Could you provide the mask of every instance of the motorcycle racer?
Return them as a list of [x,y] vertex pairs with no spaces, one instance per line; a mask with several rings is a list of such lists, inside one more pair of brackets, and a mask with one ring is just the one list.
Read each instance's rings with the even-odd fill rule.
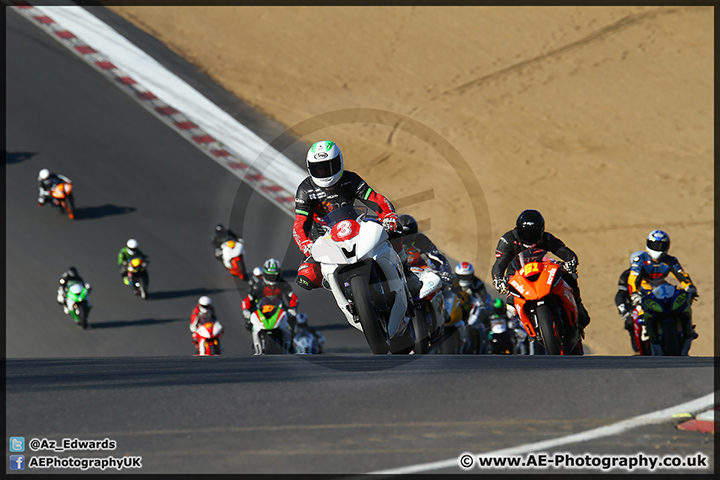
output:
[[393,206],[388,199],[377,193],[356,173],[344,170],[342,151],[333,141],[319,141],[310,146],[306,159],[307,168],[310,175],[301,182],[297,189],[295,201],[295,218],[293,226],[293,238],[306,259],[299,265],[296,281],[298,285],[307,290],[322,287],[322,278],[320,266],[311,256],[311,248],[314,241],[325,233],[318,224],[326,214],[335,209],[345,206],[351,206],[356,199],[372,208],[379,216],[387,231],[399,233],[398,217]]
[[[699,296],[697,290],[689,276],[682,268],[676,257],[668,255],[670,244],[669,235],[664,231],[656,229],[649,234],[646,240],[646,251],[641,253],[632,263],[628,281],[632,303],[636,306],[642,304],[642,297],[652,288],[648,282],[663,279],[671,274],[677,279],[681,287],[689,294],[690,302]],[[692,340],[698,336],[692,324],[692,313],[689,307],[682,316],[681,322],[685,341],[681,355],[687,355],[689,351]],[[657,325],[652,316],[644,315],[646,328],[653,355],[662,355],[662,348],[659,343]]]
[[525,209],[517,218],[515,228],[507,232],[500,238],[495,252],[496,260],[492,268],[493,286],[502,294],[508,294],[507,278],[513,274],[511,263],[514,257],[522,251],[528,248],[535,247],[552,252],[562,260],[563,278],[573,291],[574,298],[579,312],[578,321],[581,335],[584,339],[584,330],[590,322],[590,317],[581,300],[579,287],[577,281],[578,256],[560,240],[545,230],[545,220],[539,211],[531,209]]
[[293,337],[304,332],[307,332],[313,336],[317,342],[318,346],[318,353],[323,353],[324,343],[325,336],[322,333],[318,332],[316,328],[309,325],[307,321],[307,315],[304,313],[298,313],[297,315],[295,327],[293,331]]
[[440,277],[447,283],[452,282],[452,269],[447,259],[440,252],[431,240],[424,234],[419,232],[416,220],[410,215],[404,214],[397,217],[402,229],[402,236],[391,241],[402,247],[400,251],[400,258],[403,263],[408,287],[412,295],[416,298],[422,285],[418,277],[408,267],[422,267],[427,266],[439,272]]
[[294,293],[289,283],[282,278],[282,272],[280,262],[274,258],[270,258],[263,264],[262,271],[262,280],[252,285],[248,294],[243,300],[241,305],[245,322],[246,329],[252,332],[252,326],[250,319],[257,304],[262,298],[269,297],[277,297],[282,299],[285,306],[287,307],[288,319],[291,328],[294,328],[295,320],[297,314],[298,298]]
[[50,192],[55,185],[65,182],[68,183],[72,183],[70,179],[63,175],[51,172],[47,168],[43,168],[39,172],[37,181],[39,190],[38,197],[38,203],[41,208],[50,198]]
[[453,283],[453,288],[457,288],[466,291],[470,297],[474,297],[486,307],[490,306],[492,300],[483,281],[476,276],[474,266],[469,262],[459,262],[454,271],[455,275]]
[[121,277],[125,285],[129,285],[129,281],[127,277],[127,264],[130,259],[137,256],[141,257],[145,261],[149,263],[150,259],[139,248],[137,240],[133,239],[129,239],[124,247],[121,248],[118,254],[118,264]]
[[189,328],[192,333],[192,342],[195,344],[199,343],[196,331],[199,325],[199,321],[216,321],[217,319],[216,313],[210,297],[206,296],[201,296],[198,300],[198,302],[195,306],[191,314],[191,320]]
[[251,288],[256,284],[261,282],[262,280],[262,267],[255,267],[252,271],[251,277],[248,283],[249,283],[249,287]]
[[222,261],[222,252],[221,247],[223,243],[229,240],[236,240],[242,238],[231,230],[220,223],[215,226],[211,241],[214,248],[214,253],[217,260]]
[[59,280],[59,285],[57,293],[57,299],[58,304],[62,305],[64,313],[68,315],[69,311],[66,300],[68,288],[75,283],[82,283],[89,292],[91,288],[90,284],[85,282],[74,266],[70,266],[67,271],[62,274]]

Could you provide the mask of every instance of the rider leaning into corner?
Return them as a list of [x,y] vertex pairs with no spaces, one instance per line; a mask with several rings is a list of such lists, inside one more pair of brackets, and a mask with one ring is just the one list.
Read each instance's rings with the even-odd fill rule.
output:
[[[541,213],[536,210],[529,209],[523,211],[516,220],[516,227],[503,235],[500,239],[496,248],[496,260],[492,268],[493,286],[502,294],[508,294],[506,272],[515,256],[525,249],[535,247],[552,252],[563,261],[562,265],[564,272],[563,278],[573,291],[574,297],[579,313],[578,320],[581,335],[584,339],[584,330],[590,322],[590,317],[581,300],[579,288],[576,277],[576,271],[578,263],[578,256],[560,240],[545,230],[545,222]],[[508,271],[507,275],[511,276],[513,272]]]
[[401,233],[395,209],[388,199],[374,191],[358,174],[344,170],[342,153],[337,145],[331,141],[321,141],[313,144],[309,149],[306,160],[309,176],[301,182],[297,189],[295,203],[295,218],[293,228],[293,236],[296,243],[306,258],[299,267],[296,281],[298,285],[307,290],[322,287],[322,277],[320,265],[311,257],[311,248],[314,241],[324,233],[318,222],[328,213],[338,208],[353,205],[356,199],[361,201],[377,213],[387,231]]
[[[628,280],[628,286],[630,290],[632,303],[636,306],[640,305],[642,301],[642,294],[647,292],[650,287],[646,282],[665,278],[671,272],[691,298],[690,303],[698,296],[697,290],[689,276],[682,268],[676,257],[668,255],[670,244],[669,234],[661,230],[653,230],[648,236],[646,242],[646,250],[633,260]],[[681,323],[685,340],[681,355],[688,355],[692,340],[698,337],[692,324],[692,313],[689,307],[682,315]],[[652,355],[659,355],[663,354],[658,338],[657,324],[650,318],[646,318],[645,324],[651,347]]]

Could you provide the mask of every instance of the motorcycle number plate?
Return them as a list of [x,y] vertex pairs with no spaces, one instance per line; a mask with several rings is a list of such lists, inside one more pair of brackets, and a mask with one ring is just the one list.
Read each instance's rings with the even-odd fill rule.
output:
[[525,276],[529,276],[533,274],[538,273],[540,270],[539,265],[537,262],[533,262],[525,265],[523,269],[523,275]]
[[331,232],[331,238],[336,242],[340,242],[345,241],[354,237],[359,233],[360,229],[360,224],[353,220],[348,219],[339,222],[332,227]]

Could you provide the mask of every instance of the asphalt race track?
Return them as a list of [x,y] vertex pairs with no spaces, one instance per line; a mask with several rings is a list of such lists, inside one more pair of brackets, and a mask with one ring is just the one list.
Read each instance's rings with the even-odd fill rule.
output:
[[[142,468],[129,473],[313,473],[356,474],[455,458],[464,452],[481,453],[576,433],[686,402],[713,392],[714,358],[442,356],[371,356],[361,333],[347,325],[327,291],[299,292],[300,308],[326,336],[327,355],[309,357],[253,357],[239,306],[247,288],[235,282],[213,256],[209,238],[216,222],[228,224],[246,239],[249,269],[271,256],[280,259],[291,275],[301,258],[290,237],[291,218],[200,152],[46,34],[7,8],[6,12],[6,437],[115,440],[118,447],[111,451],[25,452],[25,456],[48,455],[83,457],[142,456]],[[673,422],[637,428],[623,434],[556,448],[557,452],[627,455],[708,455],[710,467],[693,473],[714,472],[713,435],[676,430]],[[200,295],[211,295],[226,332],[220,357],[195,358],[188,328],[190,311]],[[54,301],[58,277],[72,264],[93,287],[88,331],[78,328]],[[36,172],[44,167],[71,177],[76,189],[77,219],[73,222],[48,206],[37,208]],[[116,265],[117,252],[132,237],[151,258],[149,300],[140,300],[121,282]],[[35,472],[71,473],[61,468]],[[459,466],[440,472],[463,473]]]

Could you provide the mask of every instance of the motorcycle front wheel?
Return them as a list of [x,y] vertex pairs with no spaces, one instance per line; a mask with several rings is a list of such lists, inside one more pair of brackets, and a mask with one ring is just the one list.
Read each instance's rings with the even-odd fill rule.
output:
[[350,278],[350,286],[353,298],[353,303],[360,321],[367,342],[373,354],[388,354],[388,345],[385,338],[385,334],[380,324],[380,320],[378,317],[372,302],[367,277],[361,275]]
[[678,335],[676,323],[675,321],[664,321],[662,324],[662,341],[664,348],[664,355],[669,356],[679,356],[681,352],[680,349],[680,344],[678,340]]
[[428,329],[428,325],[435,325],[434,314],[432,306],[425,302],[421,302],[421,308],[416,310],[412,322],[415,338],[415,345],[414,350],[415,354],[425,354],[429,353],[430,341]]
[[78,308],[78,316],[80,320],[80,324],[83,329],[87,329],[88,327],[88,307],[86,303],[81,303]]
[[561,355],[561,346],[555,327],[555,323],[553,320],[549,307],[546,305],[541,305],[537,307],[536,313],[538,325],[545,349],[548,355]]

